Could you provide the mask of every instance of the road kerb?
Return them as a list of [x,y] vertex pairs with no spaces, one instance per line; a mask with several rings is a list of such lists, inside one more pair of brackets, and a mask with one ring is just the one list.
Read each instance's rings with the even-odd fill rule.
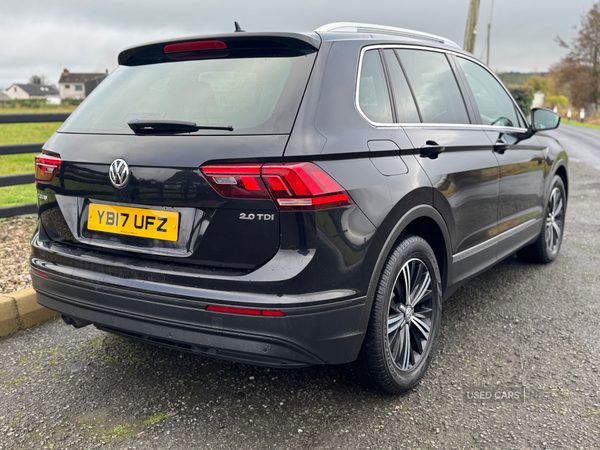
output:
[[40,305],[36,301],[36,294],[33,288],[29,288],[0,296],[0,337],[9,335],[17,331],[29,328],[55,318],[59,316],[59,314]]

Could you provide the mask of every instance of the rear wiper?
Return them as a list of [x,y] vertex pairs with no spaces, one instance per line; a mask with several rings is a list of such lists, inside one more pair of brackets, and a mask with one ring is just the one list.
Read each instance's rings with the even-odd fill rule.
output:
[[145,120],[135,119],[127,122],[128,126],[136,133],[167,132],[173,133],[182,132],[192,132],[200,130],[221,130],[232,131],[234,130],[232,126],[200,126],[193,122],[172,120],[152,119]]

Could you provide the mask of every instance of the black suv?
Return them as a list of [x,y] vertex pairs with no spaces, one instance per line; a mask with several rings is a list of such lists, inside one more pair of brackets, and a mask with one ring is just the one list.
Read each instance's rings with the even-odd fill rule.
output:
[[412,388],[422,378],[432,358],[440,325],[441,305],[460,285],[515,252],[527,260],[546,264],[557,257],[563,232],[568,186],[566,154],[555,139],[535,132],[556,127],[561,119],[549,110],[533,109],[531,126],[494,73],[445,38],[396,28],[346,23],[328,25],[309,33],[235,33],[148,44],[121,52],[118,67],[72,114],[35,160],[40,223],[32,241],[31,270],[39,304],[62,313],[64,321],[77,327],[92,324],[102,330],[193,353],[247,363],[285,368],[354,362],[362,379],[381,391],[393,393]]

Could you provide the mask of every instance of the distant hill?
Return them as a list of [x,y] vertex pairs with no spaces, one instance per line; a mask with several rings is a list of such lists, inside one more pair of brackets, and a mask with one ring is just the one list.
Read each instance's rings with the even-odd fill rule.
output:
[[509,72],[505,72],[503,73],[498,73],[499,77],[505,85],[523,85],[530,77],[535,76],[545,76],[547,73],[531,73]]

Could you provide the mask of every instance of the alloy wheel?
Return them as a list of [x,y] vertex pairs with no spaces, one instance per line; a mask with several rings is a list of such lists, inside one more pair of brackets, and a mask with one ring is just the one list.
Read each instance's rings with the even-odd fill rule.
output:
[[560,246],[563,231],[564,219],[564,201],[561,190],[557,187],[554,187],[549,197],[548,212],[545,225],[546,229],[545,236],[547,249],[549,253],[553,254],[557,252]]
[[412,258],[404,264],[398,275],[390,298],[387,322],[387,338],[392,359],[399,370],[404,371],[410,370],[417,365],[426,352],[430,342],[433,313],[433,296],[431,275],[425,263],[417,258]]

